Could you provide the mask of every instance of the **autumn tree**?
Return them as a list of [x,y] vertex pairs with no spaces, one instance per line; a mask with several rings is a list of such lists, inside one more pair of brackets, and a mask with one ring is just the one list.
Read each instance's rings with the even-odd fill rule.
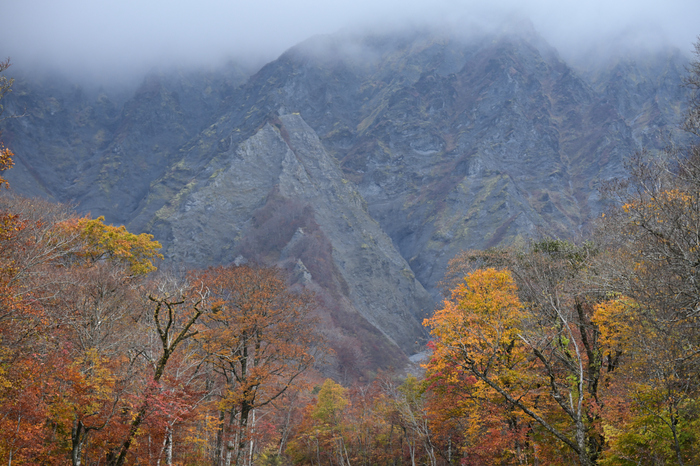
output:
[[[504,445],[500,438],[497,442],[501,447],[498,453],[506,459],[515,451],[524,447],[524,438],[515,438],[512,434],[527,430],[527,423],[520,417],[501,411],[502,418],[497,418],[495,427],[487,416],[491,405],[503,405],[518,406],[513,401],[518,400],[520,409],[531,410],[526,403],[532,403],[531,385],[533,380],[533,372],[527,357],[529,345],[524,341],[525,321],[528,315],[517,295],[515,283],[509,272],[492,269],[479,269],[466,276],[463,283],[453,290],[452,299],[445,301],[445,306],[426,322],[435,338],[433,356],[428,368],[428,376],[433,384],[438,383],[441,391],[450,392],[449,387],[457,383],[461,384],[461,400],[451,396],[457,407],[462,406],[459,414],[468,418],[465,435],[466,439],[472,439],[465,447],[467,451],[480,456],[475,450],[476,443],[488,438],[491,444],[487,448],[495,453],[494,430],[501,438],[503,432],[508,432],[515,442]],[[493,454],[483,460],[495,463],[499,461]]]
[[425,463],[433,466],[437,464],[438,447],[435,443],[434,432],[438,426],[432,424],[428,409],[427,396],[422,382],[412,375],[408,375],[400,385],[390,380],[384,380],[383,385],[383,390],[388,399],[390,408],[392,412],[392,420],[402,431],[411,464]]
[[50,437],[50,428],[45,421],[51,418],[52,392],[45,387],[55,387],[60,383],[58,377],[70,371],[70,362],[60,345],[62,329],[55,325],[50,308],[58,292],[65,283],[55,266],[64,257],[80,247],[77,237],[64,236],[55,229],[56,223],[69,217],[70,213],[67,208],[39,200],[34,202],[13,196],[3,196],[0,201],[0,210],[5,218],[12,218],[11,226],[2,237],[0,249],[0,362],[5,379],[0,392],[0,408],[3,431],[15,433],[4,437],[0,451],[20,462],[29,458],[42,458],[45,462],[55,451],[46,443]]
[[[0,141],[0,173],[12,167],[14,163],[12,159],[14,154]],[[0,188],[9,186],[9,184],[4,178],[0,176]]]
[[74,465],[80,465],[84,446],[91,432],[112,430],[110,424],[131,383],[135,382],[134,361],[128,357],[129,345],[139,340],[137,332],[141,331],[145,307],[142,302],[140,288],[144,283],[142,277],[154,269],[153,260],[160,256],[157,251],[161,247],[149,234],[133,235],[124,228],[104,224],[102,218],[94,219],[73,217],[56,223],[54,227],[60,237],[70,238],[78,244],[58,259],[57,264],[60,268],[52,273],[62,278],[59,298],[46,303],[54,322],[62,329],[61,337],[67,354],[74,362],[62,378],[65,387],[53,404],[70,411],[72,459]]
[[141,293],[145,275],[153,269],[160,245],[148,235],[133,235],[123,228],[106,225],[99,219],[79,218],[68,208],[42,200],[3,196],[0,208],[13,218],[13,227],[2,237],[1,264],[0,362],[6,370],[0,400],[3,428],[7,433],[13,430],[8,426],[14,422],[14,435],[5,437],[0,453],[14,458],[14,462],[47,463],[70,456],[72,465],[80,465],[87,456],[86,445],[92,437],[92,451],[100,450],[99,456],[115,446],[125,424],[115,418],[126,405],[126,399],[140,375],[133,368],[144,366],[137,361],[144,350],[133,346],[143,328],[144,308]]
[[[2,207],[0,210],[0,241],[2,245],[0,252],[0,319],[7,314],[12,305],[9,298],[10,293],[8,289],[9,284],[8,282],[14,274],[14,265],[4,252],[7,242],[13,239],[18,228],[15,214]],[[9,59],[0,63],[0,116],[3,111],[2,99],[7,93],[11,91],[13,80],[2,74],[10,65]],[[0,138],[0,174],[13,166],[13,153],[5,146]],[[9,187],[9,183],[0,175],[0,189]]]
[[219,428],[214,455],[216,464],[223,460],[227,464],[250,464],[256,411],[271,404],[286,392],[314,362],[313,351],[318,342],[314,332],[310,313],[314,305],[312,297],[307,293],[290,289],[279,269],[246,266],[214,267],[192,276],[192,280],[201,282],[210,294],[208,303],[212,310],[205,322],[206,328],[201,333],[202,346],[220,383],[219,404],[220,411]]
[[693,351],[687,346],[687,327],[682,321],[678,324],[665,321],[652,309],[648,309],[628,297],[619,296],[597,305],[594,318],[601,331],[601,342],[607,359],[616,365],[613,377],[605,377],[602,392],[607,407],[602,414],[603,425],[607,435],[607,448],[601,464],[625,464],[629,461],[651,464],[693,464],[697,462],[698,440],[698,396],[696,378],[697,362]]
[[179,287],[174,290],[159,290],[148,295],[148,299],[151,303],[151,311],[148,315],[149,325],[156,335],[159,343],[157,353],[146,356],[152,364],[152,373],[144,387],[141,398],[135,411],[127,433],[118,451],[109,458],[108,465],[120,466],[125,464],[129,450],[148,412],[153,409],[159,390],[161,380],[169,363],[179,348],[198,333],[195,325],[204,312],[205,293],[200,286],[193,287]]
[[[697,189],[679,188],[680,176],[672,184],[660,183],[655,187],[667,187],[654,193],[643,188],[618,211],[606,215],[605,229],[615,234],[616,264],[610,264],[609,270],[619,269],[621,259],[626,258],[627,266],[623,272],[600,276],[606,282],[601,284],[615,291],[617,299],[609,305],[597,308],[596,317],[605,336],[606,350],[619,369],[619,374],[609,385],[609,394],[623,401],[607,424],[613,426],[608,459],[615,465],[614,458],[655,458],[655,465],[675,460],[678,464],[693,464],[697,459],[693,453],[698,450],[697,400],[700,395],[700,359],[697,351],[699,320],[696,306],[698,295],[695,280],[697,255],[693,230],[698,224]],[[651,169],[648,174],[659,175],[658,171]]]
[[463,284],[454,289],[453,295],[427,324],[432,328],[436,349],[431,366],[437,371],[454,364],[476,380],[474,396],[489,398],[495,392],[519,416],[512,420],[519,424],[527,418],[535,436],[550,435],[568,447],[582,465],[596,464],[605,443],[599,425],[599,414],[602,404],[599,391],[603,367],[597,327],[592,320],[593,305],[603,297],[582,285],[581,276],[590,272],[588,265],[597,248],[589,244],[578,246],[558,240],[544,240],[533,244],[529,251],[472,253],[462,254],[451,266],[458,268],[469,268],[468,264],[474,262],[487,266],[490,261],[507,266],[509,270],[492,268],[478,269],[466,276]]
[[347,389],[347,394],[349,403],[345,413],[345,428],[346,444],[352,465],[372,465],[387,464],[391,462],[393,458],[398,456],[398,425],[392,424],[396,417],[392,418],[393,402],[386,389],[389,377],[380,372],[374,380],[369,381],[359,380]]
[[311,417],[317,421],[316,429],[317,441],[316,445],[318,456],[319,440],[323,443],[323,450],[328,453],[333,452],[336,460],[339,465],[350,464],[346,442],[342,432],[343,428],[344,415],[344,411],[348,403],[347,394],[347,390],[335,382],[331,379],[326,379],[319,392],[317,401],[315,406],[311,413]]
[[[432,432],[433,440],[439,454],[447,464],[453,464],[463,458],[479,458],[478,448],[482,445],[494,445],[494,443],[507,443],[508,446],[500,449],[504,452],[514,444],[510,439],[504,439],[504,442],[481,442],[484,426],[483,422],[472,422],[487,418],[495,423],[498,427],[487,431],[494,433],[508,432],[503,421],[507,416],[503,414],[485,417],[480,415],[488,413],[486,404],[475,398],[469,388],[476,380],[456,365],[445,366],[439,371],[430,370],[426,372],[423,384],[423,395],[425,399],[425,408]],[[499,401],[497,407],[501,408],[505,405]],[[489,455],[488,461],[493,461],[493,455]],[[470,438],[473,434],[478,438]]]

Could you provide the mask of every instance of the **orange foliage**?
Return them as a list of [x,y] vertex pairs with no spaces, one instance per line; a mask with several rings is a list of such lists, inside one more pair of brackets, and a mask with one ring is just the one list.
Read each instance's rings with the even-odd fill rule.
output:
[[[190,274],[192,281],[200,283],[209,293],[208,304],[212,310],[200,334],[202,348],[219,377],[220,395],[218,406],[221,412],[220,437],[239,438],[234,451],[229,450],[227,454],[233,454],[239,459],[252,449],[245,447],[254,440],[252,436],[255,411],[281,398],[290,387],[299,382],[303,373],[311,367],[314,361],[313,352],[319,343],[310,314],[315,304],[312,296],[307,293],[290,290],[279,269],[244,266],[210,268],[203,272]],[[219,457],[224,453],[220,445],[215,455]],[[230,418],[228,422],[222,422],[227,414]]]
[[463,450],[467,457],[467,464],[479,464],[484,461],[493,464],[507,464],[514,459],[522,460],[528,454],[527,437],[530,422],[512,406],[505,402],[502,397],[488,382],[509,388],[515,398],[528,399],[534,395],[530,392],[531,376],[525,368],[529,365],[524,344],[519,335],[528,316],[518,298],[516,285],[509,272],[490,268],[477,270],[467,275],[462,283],[452,292],[452,298],[426,322],[435,338],[433,355],[427,367],[430,385],[436,396],[430,401],[430,409],[436,419],[441,421],[446,430],[460,423],[464,439]]
[[[11,168],[14,164],[12,158],[14,155],[12,151],[5,147],[0,141],[0,173]],[[9,183],[4,178],[0,176],[0,188],[5,187],[9,188]]]

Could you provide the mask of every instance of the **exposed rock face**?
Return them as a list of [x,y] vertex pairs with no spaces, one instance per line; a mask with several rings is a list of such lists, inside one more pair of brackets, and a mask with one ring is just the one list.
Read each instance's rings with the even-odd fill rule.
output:
[[[171,261],[199,266],[217,262],[230,263],[237,257],[246,238],[251,233],[251,213],[263,208],[271,197],[287,199],[311,208],[311,215],[324,237],[331,238],[333,267],[319,272],[337,274],[336,280],[347,285],[339,288],[350,300],[361,315],[407,353],[417,350],[422,330],[421,320],[431,308],[429,297],[387,235],[369,215],[363,200],[354,185],[343,178],[336,161],[327,154],[316,134],[298,114],[280,116],[276,121],[277,126],[267,123],[254,135],[237,147],[231,147],[221,158],[222,168],[213,172],[209,178],[183,195],[178,208],[158,216],[157,230],[167,229],[171,239],[164,252]],[[273,262],[295,256],[291,251],[305,236],[304,229],[298,228]],[[279,235],[282,231],[275,229],[264,235]],[[310,272],[312,278],[320,283],[325,277],[316,277]],[[266,248],[268,253],[276,248]]]
[[584,76],[592,85],[618,112],[629,126],[635,139],[640,146],[649,149],[662,149],[670,142],[670,133],[678,123],[679,112],[685,103],[687,89],[679,85],[688,61],[678,50],[663,50],[648,54],[632,53],[603,62],[595,62],[585,68]]
[[[603,207],[597,192],[600,181],[623,174],[623,159],[651,138],[678,121],[682,62],[678,54],[650,57],[650,63],[615,72],[598,71],[592,85],[560,59],[554,50],[533,34],[484,38],[467,41],[434,35],[342,40],[316,39],[294,48],[250,80],[259,87],[277,84],[277,92],[268,91],[279,105],[299,110],[340,162],[346,177],[356,183],[372,215],[388,233],[421,282],[434,292],[449,259],[464,248],[485,248],[530,237],[540,231],[567,237],[582,235]],[[631,88],[631,82],[645,82],[640,88]],[[360,65],[356,57],[372,57]]]
[[584,234],[604,206],[596,189],[601,181],[623,173],[623,158],[643,146],[661,148],[664,134],[679,121],[684,93],[679,86],[685,59],[675,52],[606,61],[579,73],[533,32],[459,38],[416,32],[373,37],[320,36],[297,46],[244,81],[243,74],[232,67],[219,73],[149,77],[132,96],[19,81],[5,108],[10,112],[28,108],[29,116],[3,122],[4,138],[17,154],[18,167],[5,174],[17,191],[78,203],[80,209],[126,225],[133,231],[150,231],[164,244],[168,260],[192,266],[228,263],[258,262],[286,267],[297,283],[317,291],[327,312],[322,319],[343,367],[384,367],[405,362],[403,354],[415,351],[426,336],[420,322],[439,297],[437,285],[449,260],[462,249],[488,247],[525,240],[541,231],[568,238]]
[[81,211],[105,216],[109,222],[128,224],[139,210],[139,204],[149,192],[153,181],[163,176],[184,144],[209,125],[226,96],[243,82],[247,75],[242,69],[232,66],[221,70],[215,75],[204,73],[189,74],[151,75],[135,90],[113,89],[87,89],[50,77],[41,81],[17,80],[6,104],[8,114],[25,114],[22,118],[7,120],[3,128],[3,139],[14,147],[16,164],[11,173],[14,190],[29,195],[43,195],[59,201],[77,203]]

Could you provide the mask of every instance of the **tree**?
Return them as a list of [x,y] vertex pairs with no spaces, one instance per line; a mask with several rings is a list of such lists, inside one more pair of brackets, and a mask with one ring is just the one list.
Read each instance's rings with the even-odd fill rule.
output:
[[[603,220],[603,231],[611,240],[610,248],[616,251],[616,262],[609,261],[608,272],[599,277],[600,287],[626,298],[627,307],[616,314],[607,309],[601,309],[599,319],[607,332],[616,335],[615,328],[623,324],[625,338],[621,338],[615,351],[620,353],[620,368],[627,381],[619,387],[630,404],[612,440],[610,458],[635,458],[657,457],[660,465],[665,461],[674,461],[680,464],[693,463],[696,459],[692,452],[697,451],[698,425],[692,421],[697,417],[697,400],[700,395],[700,353],[697,349],[700,344],[700,271],[698,267],[700,261],[700,180],[700,146],[695,145],[683,151],[667,152],[656,157],[642,151],[629,160],[630,178],[612,183],[607,193],[619,202],[620,208],[608,212]],[[640,424],[644,424],[648,435],[642,441],[638,436]],[[627,323],[619,317],[628,314]]]
[[76,236],[64,236],[56,230],[56,222],[67,218],[70,214],[67,208],[40,200],[32,201],[12,196],[3,196],[0,202],[0,210],[6,218],[12,217],[12,226],[0,240],[0,352],[0,365],[4,370],[5,382],[0,393],[0,409],[3,421],[15,426],[3,425],[2,430],[16,434],[5,438],[11,446],[6,454],[19,462],[29,459],[51,461],[56,446],[47,441],[51,438],[50,430],[54,420],[55,399],[53,389],[59,389],[63,375],[68,377],[73,368],[65,346],[61,347],[63,332],[50,308],[59,300],[57,294],[68,282],[62,269],[56,267],[61,259],[81,246]]
[[[0,143],[0,173],[12,167],[14,163],[12,159],[14,155],[10,150],[4,146],[1,140]],[[0,176],[0,188],[5,187],[9,187],[9,183],[4,178]]]
[[[605,192],[619,206],[606,213],[601,222],[601,233],[615,255],[614,260],[607,260],[597,284],[618,299],[598,309],[596,318],[606,336],[607,352],[618,355],[620,372],[617,382],[612,380],[609,388],[628,403],[617,411],[617,419],[608,422],[615,427],[611,439],[611,450],[606,461],[613,464],[624,459],[654,458],[658,465],[670,460],[682,464],[697,462],[699,427],[696,422],[700,392],[700,309],[700,234],[700,131],[700,41],[695,43],[696,57],[684,82],[692,90],[684,127],[689,133],[689,142],[683,146],[670,148],[657,154],[643,151],[632,156],[627,163],[629,177],[609,182]],[[645,434],[641,437],[641,425]]]
[[630,298],[622,296],[600,304],[596,310],[595,319],[601,330],[601,342],[608,356],[616,359],[615,377],[606,379],[603,394],[607,400],[607,408],[603,413],[604,428],[607,432],[608,448],[601,464],[624,464],[628,461],[659,465],[672,463],[693,464],[697,462],[698,440],[698,417],[697,384],[692,370],[696,364],[693,357],[683,345],[687,340],[683,334],[688,329],[657,320],[659,316],[646,310]]
[[395,452],[392,449],[392,432],[391,415],[393,411],[392,402],[387,391],[386,377],[380,373],[372,382],[359,381],[349,387],[347,394],[349,403],[345,413],[345,443],[352,464],[365,466],[389,463]]
[[202,346],[222,386],[220,396],[220,424],[214,461],[218,463],[223,452],[224,438],[228,437],[226,459],[227,465],[235,453],[235,464],[251,464],[252,431],[255,427],[255,410],[268,405],[283,395],[314,362],[313,350],[317,342],[310,314],[314,305],[313,297],[307,293],[290,290],[279,269],[246,266],[215,267],[193,275],[191,280],[200,282],[210,293],[208,303],[212,310],[205,323],[206,327],[201,333]]
[[[481,457],[485,461],[495,463],[500,460],[494,455],[501,455],[502,460],[511,457],[512,453],[524,449],[525,438],[512,436],[527,430],[527,424],[511,411],[516,405],[507,398],[518,399],[523,408],[533,401],[530,393],[533,375],[527,359],[527,345],[524,340],[525,324],[528,314],[518,297],[515,283],[508,271],[490,268],[477,270],[466,276],[463,283],[453,290],[452,298],[425,323],[432,328],[431,334],[435,337],[433,358],[428,366],[428,379],[433,383],[433,391],[448,392],[461,408],[459,414],[467,417],[464,436],[471,442],[464,447],[470,453],[467,457]],[[506,410],[498,410],[495,426],[486,414],[495,407],[504,406],[502,398],[506,393]],[[462,395],[455,399],[454,384],[459,384]],[[478,451],[485,448],[492,453],[486,457]]]
[[102,219],[77,218],[68,208],[41,200],[4,195],[0,201],[0,209],[13,219],[12,227],[1,237],[0,260],[0,376],[3,381],[0,391],[0,408],[3,430],[16,432],[0,441],[0,455],[6,455],[16,462],[49,463],[70,457],[73,465],[80,465],[87,456],[86,446],[91,438],[93,450],[101,447],[100,453],[114,448],[126,425],[118,414],[128,407],[127,399],[134,395],[139,376],[144,375],[139,330],[143,330],[144,308],[140,290],[160,246],[147,235],[133,235],[124,229],[102,224]]
[[604,438],[600,430],[599,415],[603,402],[600,396],[600,381],[603,365],[597,327],[592,320],[593,305],[604,297],[583,285],[582,277],[589,273],[590,258],[597,250],[591,243],[578,246],[560,240],[544,240],[533,244],[528,251],[472,253],[465,253],[451,264],[454,269],[469,269],[473,263],[487,264],[491,261],[508,266],[508,270],[490,268],[478,269],[465,277],[465,282],[453,291],[453,295],[427,324],[432,328],[436,349],[431,365],[435,371],[454,365],[476,379],[476,396],[489,398],[491,391],[498,394],[510,408],[531,421],[532,436],[551,435],[571,450],[583,465],[596,464],[604,445]]
[[119,426],[112,426],[115,414],[137,379],[136,360],[127,356],[140,340],[138,331],[143,331],[144,305],[140,289],[144,284],[144,276],[156,267],[151,263],[161,245],[149,235],[133,235],[124,228],[103,224],[103,219],[73,218],[58,222],[55,227],[61,236],[73,239],[79,246],[68,251],[59,261],[60,268],[53,273],[63,278],[59,299],[50,303],[53,321],[64,329],[62,336],[69,357],[75,361],[65,381],[65,387],[60,398],[72,413],[71,439],[73,464],[77,466],[81,464],[82,451],[91,433],[113,431],[115,441],[119,434]]
[[117,454],[108,461],[109,465],[120,466],[124,464],[131,445],[148,411],[152,406],[159,387],[160,381],[164,374],[168,363],[178,347],[198,333],[194,326],[204,311],[203,304],[205,297],[195,289],[180,289],[173,293],[167,291],[156,294],[149,294],[148,299],[152,302],[153,308],[151,316],[160,344],[160,355],[154,362],[152,378],[145,388],[141,402],[130,424],[128,432]]
[[154,240],[152,235],[144,233],[138,235],[128,232],[124,226],[104,225],[104,216],[93,220],[88,217],[72,218],[60,223],[60,228],[68,235],[77,234],[83,242],[81,249],[75,257],[86,261],[89,265],[104,259],[111,261],[124,263],[128,266],[132,275],[143,275],[156,270],[153,260],[164,258],[158,251],[162,247],[160,243]]
[[[346,396],[347,390],[330,379],[326,379],[319,392],[316,405],[311,413],[311,417],[318,422],[317,429],[317,437],[322,437],[325,441],[324,450],[334,451],[339,465],[350,464],[344,437],[342,434],[343,412],[348,404],[348,400]],[[319,438],[317,439],[317,449],[318,445]]]
[[384,385],[385,392],[391,400],[391,405],[395,412],[395,420],[403,431],[412,465],[417,464],[418,454],[422,450],[426,463],[435,466],[437,462],[437,449],[433,439],[433,428],[428,412],[425,393],[422,384],[416,377],[409,375],[399,387],[387,381]]

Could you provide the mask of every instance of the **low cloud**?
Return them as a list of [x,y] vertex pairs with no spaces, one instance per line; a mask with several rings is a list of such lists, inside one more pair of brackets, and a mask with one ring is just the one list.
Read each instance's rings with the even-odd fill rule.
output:
[[612,37],[641,46],[668,43],[688,52],[700,31],[700,2],[681,0],[658,1],[596,0],[589,2],[562,0],[494,1],[426,0],[357,0],[353,1],[303,0],[263,0],[255,2],[236,0],[63,0],[22,0],[3,4],[3,25],[0,29],[0,57],[10,57],[18,68],[31,69],[39,66],[99,80],[122,78],[167,65],[216,66],[230,59],[257,62],[272,60],[288,48],[313,35],[368,27],[386,29],[410,26],[437,25],[456,29],[473,27],[475,23],[489,23],[507,14],[529,18],[537,31],[564,54],[573,53]]

